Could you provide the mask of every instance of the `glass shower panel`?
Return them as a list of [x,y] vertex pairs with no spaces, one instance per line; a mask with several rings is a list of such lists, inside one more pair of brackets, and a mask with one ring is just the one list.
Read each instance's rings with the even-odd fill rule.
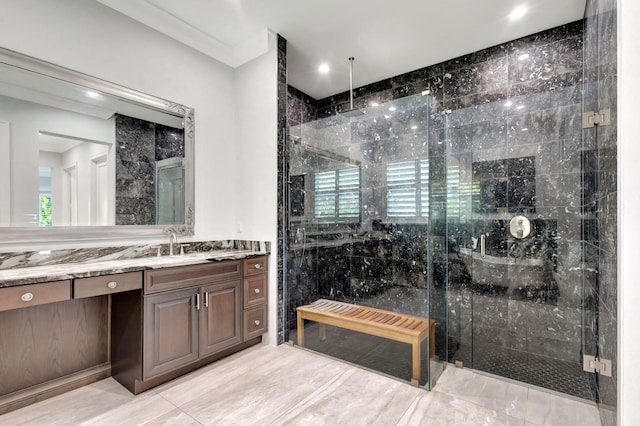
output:
[[[356,113],[334,116],[289,128],[288,140],[289,166],[289,219],[287,235],[285,307],[286,327],[292,340],[296,340],[296,308],[323,298],[428,318],[436,320],[435,354],[430,353],[430,338],[425,340],[421,349],[421,384],[430,387],[442,370],[442,360],[446,360],[446,318],[435,318],[430,308],[434,303],[446,313],[446,291],[441,288],[437,304],[431,299],[433,251],[429,244],[431,221],[430,189],[429,132],[432,97],[426,93],[369,107]],[[327,327],[325,340],[320,339],[318,323],[306,322],[304,347],[405,380],[412,376],[411,345],[335,327]]]
[[469,367],[587,399],[592,399],[587,375],[582,370],[584,310],[581,264],[582,251],[581,236],[583,223],[581,213],[583,147],[581,141],[579,89],[573,86],[554,91],[531,94],[451,111],[446,117],[447,228],[448,260],[450,359]]

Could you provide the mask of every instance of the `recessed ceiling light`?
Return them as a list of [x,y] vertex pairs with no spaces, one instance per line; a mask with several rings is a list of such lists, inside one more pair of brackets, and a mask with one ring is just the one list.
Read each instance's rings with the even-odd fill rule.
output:
[[410,127],[412,128],[410,129],[414,130],[418,129],[418,126],[416,125],[414,125]]
[[528,9],[524,6],[519,6],[512,10],[512,11],[509,15],[509,19],[512,20],[516,20],[521,18],[526,14],[527,10]]
[[319,66],[318,71],[323,74],[325,74],[329,72],[330,70],[330,68],[328,64],[324,63]]
[[91,91],[87,91],[86,93],[88,97],[95,99],[99,98],[100,96],[97,92]]

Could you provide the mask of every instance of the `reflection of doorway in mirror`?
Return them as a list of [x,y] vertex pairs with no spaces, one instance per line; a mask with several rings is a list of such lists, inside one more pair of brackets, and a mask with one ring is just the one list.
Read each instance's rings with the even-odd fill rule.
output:
[[64,168],[63,182],[64,194],[63,204],[64,208],[63,221],[63,226],[73,226],[78,224],[78,213],[77,186],[78,185],[77,178],[77,162]]
[[40,227],[45,227],[53,225],[52,207],[53,203],[52,198],[52,177],[53,171],[51,167],[39,167],[39,201],[38,222]]
[[104,226],[109,225],[109,214],[110,210],[109,195],[108,157],[106,152],[91,158],[91,176],[92,180],[91,199],[91,224],[95,226]]
[[184,188],[185,184],[184,179],[184,159],[181,157],[175,157],[156,162],[156,216],[157,224],[184,224],[184,219],[185,207]]

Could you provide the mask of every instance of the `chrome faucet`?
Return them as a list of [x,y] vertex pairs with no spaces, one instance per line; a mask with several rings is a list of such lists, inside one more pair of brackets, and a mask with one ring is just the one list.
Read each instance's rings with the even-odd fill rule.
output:
[[169,254],[171,257],[174,253],[174,243],[177,244],[177,237],[175,232],[170,232],[169,241]]

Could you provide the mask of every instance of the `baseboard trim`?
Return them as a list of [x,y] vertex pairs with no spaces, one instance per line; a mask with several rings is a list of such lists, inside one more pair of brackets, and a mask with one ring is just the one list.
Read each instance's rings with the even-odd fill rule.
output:
[[105,363],[94,367],[21,390],[0,397],[0,415],[19,409],[32,404],[61,394],[98,381],[111,376],[111,363]]

